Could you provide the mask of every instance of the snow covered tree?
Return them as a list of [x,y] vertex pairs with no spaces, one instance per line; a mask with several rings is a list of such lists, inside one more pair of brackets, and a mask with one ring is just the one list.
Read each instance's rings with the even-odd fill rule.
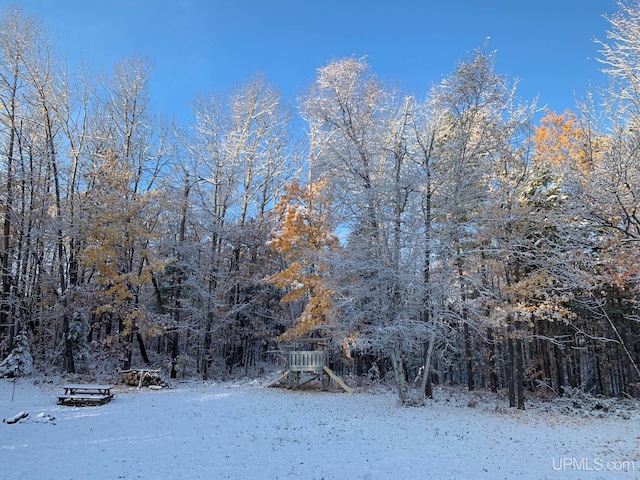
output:
[[160,257],[153,246],[159,235],[157,229],[159,216],[162,210],[162,191],[159,187],[165,159],[164,131],[154,121],[149,105],[148,83],[151,71],[147,62],[137,57],[122,59],[114,68],[114,75],[104,81],[90,148],[89,163],[83,171],[85,190],[82,195],[82,249],[80,255],[86,278],[99,287],[97,294],[99,304],[95,311],[96,316],[106,316],[109,323],[116,322],[118,339],[123,343],[127,352],[124,366],[130,366],[135,339],[144,363],[150,363],[143,337],[156,335],[162,330],[145,300],[151,295],[153,274],[163,270],[166,259]]
[[[2,218],[2,241],[0,247],[1,288],[0,293],[0,333],[6,333],[11,347],[12,337],[19,332],[25,316],[38,321],[38,312],[31,310],[27,293],[40,289],[33,274],[36,269],[34,258],[38,255],[53,255],[60,267],[60,249],[50,252],[51,238],[60,225],[60,195],[54,201],[55,182],[59,182],[55,144],[56,124],[55,120],[56,90],[57,78],[53,63],[51,46],[47,34],[36,17],[25,15],[18,7],[4,10],[0,26],[0,128],[3,193]],[[61,280],[60,269],[56,268],[51,283],[56,286]],[[41,292],[41,301],[48,303],[51,299],[47,292]]]
[[410,125],[410,143],[409,154],[416,166],[416,174],[419,179],[416,186],[417,194],[416,204],[417,214],[423,225],[422,237],[424,242],[421,248],[419,241],[416,249],[423,248],[423,259],[417,254],[416,263],[422,265],[421,288],[423,299],[422,321],[428,325],[429,335],[423,346],[421,372],[419,389],[427,398],[432,396],[432,362],[437,333],[443,326],[440,313],[443,303],[441,294],[445,291],[441,268],[444,263],[433,260],[439,257],[439,242],[437,238],[436,221],[438,217],[438,201],[444,176],[440,169],[442,165],[439,161],[440,151],[448,130],[445,120],[446,113],[437,102],[433,89],[424,101],[414,106],[413,119]]
[[28,55],[28,50],[33,39],[33,19],[26,19],[18,9],[3,10],[2,25],[0,29],[0,63],[2,70],[0,88],[0,93],[2,112],[1,132],[2,136],[4,181],[3,223],[2,244],[0,254],[0,260],[2,271],[2,285],[0,309],[0,324],[4,330],[9,327],[8,333],[10,338],[14,336],[13,326],[9,323],[11,304],[10,298],[13,268],[13,252],[14,248],[12,231],[14,218],[15,176],[15,157],[18,151],[19,118],[18,114],[20,105],[19,90],[24,81],[23,56]]
[[611,104],[617,104],[616,112],[620,119],[637,121],[640,117],[640,80],[637,74],[640,64],[640,57],[638,53],[640,34],[640,4],[636,1],[629,2],[619,1],[617,12],[607,18],[611,26],[606,40],[596,40],[601,47],[599,60],[603,66],[603,72],[609,76],[610,84],[606,92],[606,101]]
[[474,377],[470,325],[473,321],[470,314],[469,296],[475,295],[467,274],[469,263],[475,262],[472,252],[476,251],[476,235],[488,194],[487,173],[490,159],[497,156],[502,148],[504,139],[502,115],[505,109],[508,92],[505,79],[494,71],[495,54],[488,54],[478,48],[470,59],[460,62],[451,75],[442,82],[437,91],[437,98],[448,115],[449,130],[443,146],[440,160],[447,166],[441,194],[446,195],[448,201],[443,203],[440,221],[444,235],[443,239],[448,250],[447,255],[452,261],[450,267],[456,274],[455,282],[458,286],[456,311],[452,313],[459,318],[464,344],[467,383],[471,391],[474,387]]
[[10,378],[26,376],[32,373],[33,369],[33,360],[30,351],[29,339],[24,331],[16,335],[14,347],[8,357],[3,360],[0,364],[0,378],[10,377]]
[[[450,288],[444,297],[449,299],[443,313],[460,333],[460,349],[464,363],[464,380],[470,389],[474,388],[478,377],[479,359],[478,350],[494,351],[495,326],[488,322],[487,315],[489,301],[488,260],[497,253],[503,261],[506,252],[518,248],[502,234],[504,241],[498,241],[497,235],[508,231],[508,225],[491,225],[499,218],[512,218],[518,216],[513,206],[528,163],[526,127],[530,119],[531,108],[515,105],[515,87],[510,87],[506,77],[495,72],[495,53],[488,53],[482,49],[476,49],[471,57],[459,63],[451,75],[435,88],[434,95],[445,129],[441,134],[434,162],[438,170],[438,195],[433,199],[437,205],[434,215],[437,228],[437,240],[441,250],[439,257],[451,274],[443,282]],[[474,332],[486,331],[486,335],[477,336]],[[495,364],[489,367],[495,372]]]
[[[582,321],[575,322],[576,338],[588,355],[580,359],[582,367],[576,376],[581,379],[581,386],[608,395],[626,392],[638,393],[637,383],[640,376],[640,354],[632,347],[640,338],[637,326],[638,311],[636,307],[640,292],[638,254],[640,235],[640,223],[637,217],[640,179],[639,156],[640,83],[636,73],[640,64],[637,53],[640,46],[640,5],[636,2],[618,2],[619,11],[608,18],[611,26],[606,40],[599,40],[603,72],[609,76],[609,86],[600,92],[604,108],[602,112],[597,112],[593,101],[583,105],[582,131],[581,144],[588,160],[588,168],[570,168],[567,177],[567,191],[574,211],[581,219],[580,225],[584,244],[580,267],[590,279],[590,288],[584,288],[574,306]],[[617,366],[608,370],[601,367],[610,361]]]
[[346,243],[334,260],[332,271],[335,285],[339,285],[336,306],[340,314],[341,329],[350,333],[351,342],[361,351],[374,353],[391,359],[401,404],[414,402],[408,383],[407,358],[414,356],[423,345],[427,329],[420,317],[423,298],[412,285],[421,285],[420,270],[415,268],[415,255],[423,256],[424,249],[410,244],[409,240],[423,238],[415,235],[416,222],[411,217],[411,206],[418,180],[414,165],[410,159],[408,141],[413,105],[412,99],[386,89],[376,78],[364,60],[345,59],[332,62],[320,69],[315,83],[304,103],[303,114],[310,127],[310,134],[313,141],[311,172],[314,178],[324,179],[334,200],[333,214],[336,227],[345,233]]
[[229,369],[236,364],[246,365],[256,345],[261,345],[270,334],[264,333],[271,328],[263,315],[253,315],[267,304],[279,303],[272,295],[277,289],[261,281],[277,269],[265,244],[269,237],[271,227],[267,224],[268,214],[282,194],[284,186],[296,175],[297,169],[290,144],[290,112],[279,92],[262,77],[256,76],[227,95],[212,94],[198,97],[194,103],[195,122],[194,131],[187,144],[193,167],[192,178],[198,179],[193,188],[196,234],[200,239],[199,256],[202,260],[200,288],[202,303],[202,341],[205,354],[200,363],[203,376],[207,376],[216,344],[225,358]]
[[76,373],[77,365],[78,361],[87,360],[88,348],[87,342],[89,330],[89,324],[84,314],[78,311],[71,319],[67,318],[64,319],[64,335],[58,347],[58,356],[64,370],[70,373]]
[[154,236],[154,228],[159,209],[155,193],[135,194],[131,189],[132,174],[115,154],[109,154],[93,175],[90,189],[85,195],[82,207],[94,221],[86,225],[83,233],[83,248],[80,259],[86,270],[90,271],[100,289],[98,293],[99,307],[95,310],[96,315],[107,315],[118,323],[118,336],[129,345],[136,338],[141,348],[141,354],[145,357],[140,328],[147,334],[154,334],[154,324],[151,313],[142,301],[144,287],[151,285],[153,273],[164,269],[164,261],[158,258],[150,247],[150,243]]

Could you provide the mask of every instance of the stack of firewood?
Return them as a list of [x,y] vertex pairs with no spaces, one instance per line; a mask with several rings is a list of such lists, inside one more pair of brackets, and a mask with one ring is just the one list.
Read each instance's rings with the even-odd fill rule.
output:
[[[162,381],[160,377],[159,371],[133,370],[120,371],[120,379],[121,383],[131,386],[143,386],[145,387],[162,385]],[[141,381],[141,376],[143,373],[142,382]]]

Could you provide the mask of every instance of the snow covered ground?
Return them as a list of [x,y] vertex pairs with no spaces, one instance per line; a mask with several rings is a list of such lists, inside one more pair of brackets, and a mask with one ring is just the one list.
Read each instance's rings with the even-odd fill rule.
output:
[[[97,407],[69,407],[56,405],[61,383],[40,383],[31,379],[13,380],[0,380],[0,418],[7,419],[24,410],[29,416],[14,424],[0,423],[0,479],[24,479],[328,479],[404,480],[419,479],[640,479],[640,415],[634,406],[623,411],[607,407],[608,412],[576,414],[570,401],[533,404],[522,413],[505,407],[505,401],[489,394],[442,389],[425,408],[398,408],[395,395],[379,387],[374,394],[360,387],[353,395],[339,392],[297,391],[276,388],[264,389],[258,382],[222,383],[183,382],[159,391],[118,386],[113,402]],[[565,406],[570,415],[560,413]]]

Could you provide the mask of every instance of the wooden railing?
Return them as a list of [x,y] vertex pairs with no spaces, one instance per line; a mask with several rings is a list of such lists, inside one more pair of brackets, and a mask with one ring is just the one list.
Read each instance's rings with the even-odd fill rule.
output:
[[327,365],[327,360],[326,351],[289,351],[289,371],[294,372],[314,372],[318,373],[323,371],[323,367]]

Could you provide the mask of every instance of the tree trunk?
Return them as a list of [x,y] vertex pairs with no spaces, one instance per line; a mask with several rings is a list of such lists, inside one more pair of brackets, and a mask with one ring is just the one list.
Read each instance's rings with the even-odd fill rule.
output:
[[208,314],[204,330],[204,340],[202,356],[201,367],[202,379],[206,381],[209,379],[209,370],[210,354],[212,346],[212,341],[211,328],[212,322],[210,318],[211,314]]
[[509,405],[512,408],[516,407],[516,401],[515,384],[514,386],[515,378],[515,363],[514,346],[513,344],[514,340],[510,336],[507,338],[508,352],[508,364],[507,373]]
[[186,184],[183,191],[183,200],[181,210],[177,250],[178,267],[176,270],[174,293],[174,305],[173,316],[175,324],[175,330],[172,334],[171,341],[171,379],[177,378],[177,360],[179,353],[179,330],[181,322],[182,286],[185,280],[185,276],[182,265],[184,244],[186,236],[186,218],[187,216],[190,188],[188,175],[186,179]]
[[6,169],[5,173],[6,178],[4,208],[3,235],[2,250],[0,254],[1,259],[2,277],[2,297],[0,305],[0,326],[4,327],[8,327],[10,344],[13,337],[12,332],[10,309],[10,298],[12,281],[11,248],[11,235],[13,200],[13,158],[15,146],[17,130],[16,118],[16,101],[19,73],[18,68],[16,64],[13,74],[11,94],[8,104],[9,137],[8,141],[6,157]]
[[390,356],[394,372],[394,377],[397,389],[399,401],[403,406],[409,403],[409,390],[401,352],[397,347],[391,348]]
[[472,357],[473,353],[472,352],[471,338],[468,324],[465,320],[463,327],[463,331],[465,348],[466,370],[468,383],[468,387],[469,391],[473,391],[475,387]]
[[515,340],[515,364],[516,370],[515,381],[517,385],[517,407],[520,411],[525,409],[524,400],[524,375],[523,356],[522,339],[518,336]]
[[56,155],[53,129],[51,123],[51,119],[44,95],[41,91],[42,99],[43,116],[46,138],[46,143],[48,151],[48,158],[51,169],[54,182],[54,189],[56,210],[57,232],[57,248],[58,266],[59,288],[63,295],[67,287],[66,283],[64,259],[64,239],[62,227],[62,205],[60,187],[60,183]]
[[496,347],[493,335],[493,329],[488,327],[487,332],[488,354],[489,380],[490,378],[490,388],[493,393],[497,393],[498,389],[498,379],[496,361]]
[[173,379],[177,378],[177,372],[176,368],[177,364],[177,359],[179,352],[179,335],[177,330],[172,333],[171,338],[171,368],[170,377]]
[[562,352],[558,346],[553,345],[556,368],[556,372],[557,394],[562,396],[563,388],[565,385],[564,372],[563,374],[564,365]]
[[147,354],[146,349],[142,335],[140,333],[136,327],[136,337],[140,352],[141,356],[143,360],[146,365],[151,365],[151,362]]
[[431,362],[435,340],[435,330],[431,329],[430,336],[427,345],[427,347],[423,361],[423,373],[420,387],[420,391],[424,394],[425,398],[432,398],[433,396],[431,381]]
[[465,289],[465,283],[462,265],[460,242],[458,240],[456,244],[456,249],[458,256],[457,265],[457,269],[461,299],[463,330],[463,334],[465,357],[465,364],[469,391],[473,391],[475,387],[474,380],[471,339],[469,329],[469,319],[466,294]]
[[63,321],[63,335],[64,339],[63,360],[63,369],[70,373],[75,373],[75,363],[74,359],[73,352],[72,342],[69,337],[69,320],[66,314]]

